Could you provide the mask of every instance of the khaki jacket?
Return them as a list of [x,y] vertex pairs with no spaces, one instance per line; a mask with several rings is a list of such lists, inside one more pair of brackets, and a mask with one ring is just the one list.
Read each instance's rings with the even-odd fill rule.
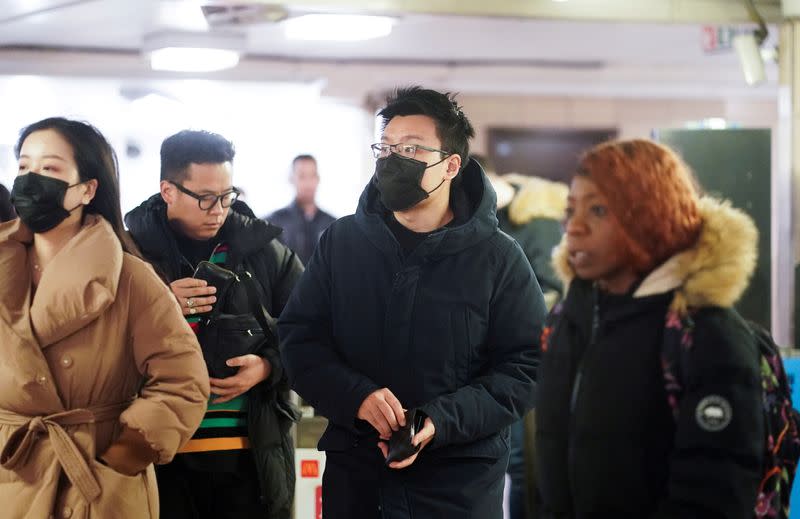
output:
[[33,298],[27,250],[34,236],[19,220],[0,225],[0,449],[0,514],[4,519],[75,518],[157,518],[158,500],[152,464],[138,476],[127,476],[95,461],[119,435],[123,425],[138,431],[158,454],[158,463],[166,463],[195,430],[203,416],[209,392],[207,372],[197,342],[170,291],[144,262],[123,252],[110,224],[100,217],[88,215],[84,227],[58,253],[44,271]]

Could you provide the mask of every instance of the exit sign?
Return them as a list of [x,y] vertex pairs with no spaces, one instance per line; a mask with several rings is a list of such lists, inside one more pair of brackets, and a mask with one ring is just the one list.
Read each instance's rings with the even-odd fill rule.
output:
[[737,27],[729,26],[724,26],[706,25],[702,27],[701,40],[703,51],[707,53],[713,53],[725,51],[730,51],[733,47],[733,38],[737,35],[747,31]]

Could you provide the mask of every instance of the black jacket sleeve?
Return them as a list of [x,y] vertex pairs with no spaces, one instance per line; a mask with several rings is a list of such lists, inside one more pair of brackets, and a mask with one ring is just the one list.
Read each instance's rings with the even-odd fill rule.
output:
[[440,396],[423,405],[420,409],[431,418],[436,429],[434,440],[429,448],[437,448],[454,444],[466,444],[496,433],[523,417],[534,405],[536,371],[540,357],[539,340],[546,312],[541,290],[529,264],[517,242],[510,242],[510,247],[501,254],[502,261],[491,300],[487,341],[489,346],[489,362],[482,375],[453,393]]
[[8,191],[4,186],[0,184],[0,222],[8,221],[17,218],[12,204],[10,199],[10,195]]
[[272,310],[274,316],[280,315],[284,309],[295,286],[303,274],[304,268],[297,254],[277,240],[275,238],[270,244],[271,251],[275,254],[276,259],[275,266],[275,270],[270,274],[273,280],[272,289]]
[[543,292],[553,291],[560,296],[564,293],[564,286],[556,274],[552,266],[552,249],[560,243],[562,233],[560,223],[555,220],[539,218],[527,224],[526,233],[530,236],[523,242],[519,242],[529,260]]
[[281,228],[284,232],[277,236],[277,240],[288,247],[289,243],[287,239],[287,234],[286,229],[288,224],[285,216],[286,212],[282,209],[280,209],[267,216],[263,219],[271,224]]
[[[671,455],[667,496],[661,503],[653,519],[681,518],[690,519],[748,519],[753,517],[765,443],[759,353],[749,330],[733,311],[716,308],[703,310],[696,316],[691,349],[681,361],[686,370],[684,391],[679,402],[674,449]],[[721,423],[709,425],[702,417],[710,401],[723,411]]]
[[320,414],[326,417],[333,423],[357,433],[356,416],[362,401],[379,387],[367,377],[348,366],[342,358],[333,339],[331,311],[330,227],[322,236],[303,275],[279,320],[279,332],[281,339],[281,354],[292,388],[314,407]]
[[[272,317],[278,317],[284,309],[292,291],[303,273],[303,266],[295,253],[273,238],[266,250],[266,254],[272,256],[274,261],[263,261],[262,266],[265,271],[264,277],[270,284],[266,293],[271,294],[271,299],[269,307]],[[271,388],[284,381],[284,369],[277,344],[270,344],[261,351],[261,355],[270,362],[272,369],[270,376],[265,382],[265,389]],[[257,272],[263,272],[260,268]]]

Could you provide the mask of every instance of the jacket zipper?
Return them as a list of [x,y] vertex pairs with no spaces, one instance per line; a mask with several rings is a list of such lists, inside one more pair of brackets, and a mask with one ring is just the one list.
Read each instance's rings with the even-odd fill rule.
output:
[[[197,265],[193,265],[183,254],[180,254],[180,258],[185,264],[189,266],[192,272],[196,272],[197,268]],[[210,262],[217,250],[222,244],[221,242],[215,245],[207,261]]]
[[216,253],[217,249],[222,246],[222,242],[218,242],[213,248],[208,260],[207,261],[211,262],[211,260]]
[[595,284],[592,294],[593,304],[591,329],[589,342],[579,362],[574,383],[570,401],[570,415],[574,414],[574,412],[581,383],[582,375],[585,359],[590,350],[594,345],[599,327],[599,312],[598,291]]
[[573,479],[569,475],[574,467],[575,458],[574,445],[575,421],[575,411],[579,395],[585,361],[591,349],[596,342],[600,324],[599,307],[599,298],[597,286],[595,283],[592,288],[592,299],[593,303],[592,314],[592,320],[589,343],[584,351],[579,362],[570,398],[569,413],[568,446],[568,456],[567,469],[569,482],[573,499],[576,493]]

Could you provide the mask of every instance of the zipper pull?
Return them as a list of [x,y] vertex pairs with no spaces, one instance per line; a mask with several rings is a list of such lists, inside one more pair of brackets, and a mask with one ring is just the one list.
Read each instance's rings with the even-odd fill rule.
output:
[[599,309],[599,295],[597,285],[595,281],[592,288],[593,291],[592,296],[593,301],[592,320],[590,341],[590,345],[595,342],[597,333],[599,329],[600,322]]
[[208,260],[210,262],[219,247],[223,245],[223,244],[224,243],[220,242],[216,244],[212,250],[211,254]]

